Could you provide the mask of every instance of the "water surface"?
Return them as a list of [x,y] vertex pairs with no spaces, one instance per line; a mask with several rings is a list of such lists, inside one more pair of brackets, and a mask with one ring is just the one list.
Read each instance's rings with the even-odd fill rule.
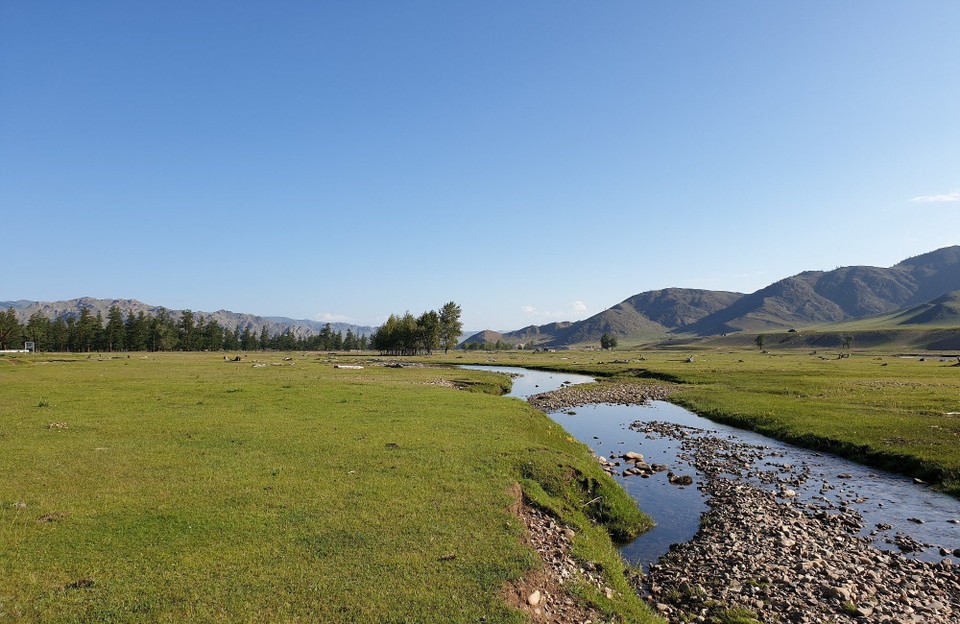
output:
[[[791,478],[802,474],[807,477],[802,484],[792,487],[801,501],[834,512],[843,504],[862,514],[864,522],[863,534],[876,533],[872,538],[877,547],[889,550],[899,549],[888,541],[901,531],[920,543],[931,544],[924,551],[907,555],[934,562],[943,560],[938,548],[960,549],[960,525],[950,521],[960,520],[960,500],[915,483],[912,479],[863,465],[838,457],[793,446],[753,432],[714,422],[668,402],[656,401],[644,406],[593,404],[548,414],[572,435],[586,444],[598,455],[608,457],[630,451],[641,452],[648,463],[666,463],[674,473],[692,476],[693,486],[670,485],[664,472],[649,478],[614,476],[656,523],[656,527],[622,548],[622,554],[631,563],[645,567],[665,553],[671,544],[690,540],[698,530],[700,515],[707,510],[706,495],[696,488],[706,480],[688,462],[677,440],[639,432],[628,428],[634,421],[662,421],[708,430],[707,434],[762,447],[762,458],[756,462],[748,480],[756,485],[773,489],[770,476]],[[497,371],[515,375],[513,391],[508,395],[523,398],[571,384],[594,381],[587,376],[504,367],[471,366],[466,368]],[[877,525],[891,526],[879,531]],[[950,556],[956,564],[960,559]]]

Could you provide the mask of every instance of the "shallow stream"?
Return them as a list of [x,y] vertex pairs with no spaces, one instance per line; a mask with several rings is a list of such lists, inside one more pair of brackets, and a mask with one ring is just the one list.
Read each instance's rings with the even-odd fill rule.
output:
[[[656,522],[656,527],[621,549],[626,560],[645,568],[669,550],[670,544],[689,541],[699,528],[700,515],[707,510],[706,495],[696,487],[704,481],[704,475],[695,470],[677,439],[629,428],[636,421],[671,423],[706,431],[692,435],[708,435],[739,442],[749,454],[756,456],[749,478],[751,484],[779,490],[787,480],[799,500],[834,514],[845,505],[861,514],[864,522],[863,536],[871,536],[878,549],[901,550],[893,541],[905,542],[898,532],[927,547],[907,555],[935,563],[945,558],[939,548],[960,552],[960,501],[902,476],[858,464],[845,459],[789,445],[749,431],[710,421],[671,403],[655,401],[646,406],[591,404],[548,415],[599,455],[609,458],[630,451],[641,452],[648,463],[666,464],[673,473],[692,476],[693,485],[683,486],[669,484],[665,471],[648,477],[614,475],[618,482]],[[589,376],[539,371],[511,367],[465,366],[515,375],[511,397],[523,398],[569,385],[594,381]],[[954,563],[960,563],[960,558],[948,555]]]

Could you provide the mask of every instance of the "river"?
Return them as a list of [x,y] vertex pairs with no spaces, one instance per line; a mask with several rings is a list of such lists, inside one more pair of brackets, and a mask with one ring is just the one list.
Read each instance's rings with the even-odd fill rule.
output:
[[[688,428],[692,435],[708,435],[738,442],[756,459],[747,480],[764,488],[782,488],[784,481],[790,482],[799,500],[817,509],[836,511],[847,507],[859,513],[864,520],[863,536],[869,536],[879,549],[900,551],[903,544],[926,545],[906,556],[937,563],[945,558],[941,548],[960,555],[960,501],[902,476],[858,464],[842,458],[789,445],[761,435],[714,422],[668,402],[657,401],[641,406],[594,404],[548,414],[575,437],[589,446],[599,456],[609,457],[631,451],[642,453],[648,463],[667,464],[674,473],[692,476],[692,486],[671,485],[663,472],[648,478],[618,474],[614,477],[656,523],[654,528],[620,550],[626,560],[645,569],[668,551],[670,544],[689,541],[698,530],[700,515],[707,510],[706,495],[696,487],[706,478],[693,467],[689,455],[674,438],[630,427],[635,423],[671,423]],[[514,386],[508,396],[524,399],[534,394],[550,391],[566,385],[592,382],[593,378],[581,375],[492,366],[466,366],[475,369],[514,374]],[[948,554],[954,563],[960,563],[960,558]]]

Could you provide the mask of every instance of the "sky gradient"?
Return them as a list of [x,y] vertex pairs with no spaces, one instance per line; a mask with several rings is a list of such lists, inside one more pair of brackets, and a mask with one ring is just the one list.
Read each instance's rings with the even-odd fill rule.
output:
[[585,318],[639,292],[673,286],[750,292],[796,272],[850,265],[889,266],[910,256],[960,242],[960,3],[954,2],[354,2],[60,2],[0,0],[0,225],[7,253],[0,299],[132,298],[171,308],[230,311],[378,325],[392,312],[435,310],[451,299],[461,304],[467,329],[515,329],[529,324]]

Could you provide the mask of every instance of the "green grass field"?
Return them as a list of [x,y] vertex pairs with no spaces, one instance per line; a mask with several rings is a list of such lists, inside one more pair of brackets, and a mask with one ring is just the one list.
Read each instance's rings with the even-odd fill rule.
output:
[[[630,588],[610,536],[625,537],[641,531],[647,520],[581,446],[545,416],[519,401],[496,396],[510,381],[499,375],[442,368],[390,368],[336,369],[327,355],[256,354],[234,364],[215,354],[137,354],[109,358],[37,355],[0,357],[0,609],[0,622],[296,622],[523,622],[526,617],[505,602],[504,587],[539,567],[537,556],[521,543],[522,523],[509,513],[512,484],[521,483],[526,497],[576,529],[575,556],[598,563],[617,592],[612,601],[584,584],[573,593],[617,622],[655,621]],[[833,351],[699,349],[694,350],[465,354],[420,358],[433,363],[492,363],[529,366],[675,384],[675,401],[709,417],[926,478],[960,495],[960,370],[952,361],[854,350],[841,360]],[[365,363],[369,357],[342,356],[337,361]],[[582,506],[600,494],[605,505]]]
[[[325,355],[254,354],[235,364],[216,354],[139,354],[109,358],[37,355],[0,357],[0,556],[0,622],[480,622],[523,622],[526,616],[505,604],[504,586],[539,566],[536,554],[521,543],[522,523],[508,511],[513,483],[576,530],[575,555],[601,565],[617,595],[611,600],[584,585],[575,592],[616,621],[656,621],[627,585],[622,564],[608,535],[635,535],[649,521],[599,468],[587,449],[526,403],[489,394],[508,382],[504,376],[450,369],[367,367],[361,370],[335,369]],[[582,503],[599,494],[605,504],[588,506],[594,521],[583,515]],[[477,392],[447,388],[452,382]],[[256,358],[271,366],[253,367]]]
[[[693,350],[571,351],[545,354],[507,353],[481,359],[502,363],[609,376],[668,380],[678,385],[672,400],[702,415],[813,448],[822,449],[933,482],[955,496],[960,496],[960,368],[955,357],[902,357],[883,352],[837,349],[816,352],[777,348],[761,354],[758,349],[715,349]],[[840,352],[851,356],[838,359]]]

